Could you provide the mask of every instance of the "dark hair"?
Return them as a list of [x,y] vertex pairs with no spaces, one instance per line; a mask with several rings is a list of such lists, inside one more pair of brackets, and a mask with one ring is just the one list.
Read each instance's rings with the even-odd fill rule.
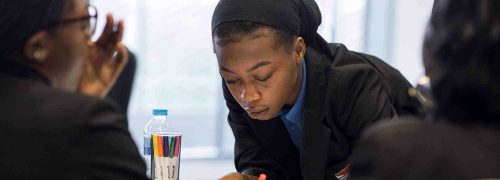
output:
[[296,36],[292,34],[287,32],[270,26],[255,22],[247,21],[235,21],[221,24],[214,29],[213,36],[219,38],[219,42],[213,42],[222,47],[231,43],[239,42],[243,37],[248,36],[252,36],[252,38],[258,38],[267,35],[262,33],[258,30],[265,29],[270,30],[273,34],[275,42],[273,48],[277,49],[283,47],[286,52],[291,52],[293,47],[293,43],[296,37]]
[[481,122],[500,125],[500,10],[500,1],[494,0],[440,0],[435,3],[434,11],[429,24],[430,35],[428,39],[428,49],[431,59],[435,65],[434,69],[439,72],[437,78],[431,79],[433,92],[437,105],[436,115],[456,122],[471,123]]
[[23,1],[15,0],[0,0],[0,63],[3,62],[8,61],[14,53],[21,53],[26,42],[30,37],[41,30],[52,27],[58,24],[63,14],[65,8],[72,6],[72,0],[21,0]]

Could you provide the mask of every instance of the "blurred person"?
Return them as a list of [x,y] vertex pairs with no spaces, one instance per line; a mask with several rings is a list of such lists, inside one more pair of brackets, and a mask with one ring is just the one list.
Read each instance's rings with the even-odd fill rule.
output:
[[103,100],[127,61],[127,53],[121,42],[123,31],[123,21],[118,21],[116,27],[112,16],[108,14],[106,24],[102,34],[96,42],[92,42],[91,37],[95,30],[97,11],[84,0],[26,0],[20,1],[0,0],[0,117],[2,125],[0,127],[0,140],[3,144],[0,150],[0,172],[3,178],[15,179],[146,179],[145,165],[129,133],[125,117],[113,103]]
[[427,121],[422,121],[413,117],[402,118],[398,121],[387,122],[378,124],[367,130],[357,148],[352,168],[352,179],[477,179],[500,178],[500,70],[500,11],[500,0],[436,0],[424,40],[423,62],[426,74],[430,80],[430,89],[435,106]]

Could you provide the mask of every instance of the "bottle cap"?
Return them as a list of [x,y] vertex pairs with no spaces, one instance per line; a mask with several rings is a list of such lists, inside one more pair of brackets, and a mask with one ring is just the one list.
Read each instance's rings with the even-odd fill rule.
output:
[[168,110],[166,109],[153,109],[153,115],[155,116],[160,115],[164,115],[164,116],[168,115]]

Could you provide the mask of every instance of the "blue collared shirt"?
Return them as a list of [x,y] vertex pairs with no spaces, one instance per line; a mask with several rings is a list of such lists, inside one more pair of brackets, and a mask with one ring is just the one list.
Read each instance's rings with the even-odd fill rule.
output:
[[302,70],[302,78],[300,91],[298,96],[295,102],[291,108],[282,108],[280,115],[287,129],[292,141],[297,148],[299,148],[301,144],[301,141],[303,129],[303,120],[302,118],[304,102],[306,85],[306,67],[305,60],[304,58],[303,63]]

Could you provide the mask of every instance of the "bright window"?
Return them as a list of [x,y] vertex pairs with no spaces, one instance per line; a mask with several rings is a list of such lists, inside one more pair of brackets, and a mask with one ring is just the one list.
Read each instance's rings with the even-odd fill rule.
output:
[[[151,116],[151,110],[156,107],[164,107],[169,109],[169,119],[173,128],[183,133],[183,148],[182,157],[186,159],[203,158],[232,157],[234,140],[226,120],[227,112],[221,91],[221,82],[217,67],[216,58],[213,53],[211,37],[211,18],[213,9],[218,1],[214,0],[110,0],[106,1],[93,1],[103,18],[105,12],[111,12],[119,18],[125,19],[126,32],[124,41],[138,57],[138,66],[133,93],[129,108],[129,124],[132,134],[138,145],[142,147],[142,130],[146,122]],[[346,43],[349,47],[360,50],[363,46],[364,11],[365,5],[364,0],[317,0],[323,15],[323,22],[319,29],[320,34],[329,42],[336,41]],[[105,19],[101,18],[99,22],[103,23]]]

